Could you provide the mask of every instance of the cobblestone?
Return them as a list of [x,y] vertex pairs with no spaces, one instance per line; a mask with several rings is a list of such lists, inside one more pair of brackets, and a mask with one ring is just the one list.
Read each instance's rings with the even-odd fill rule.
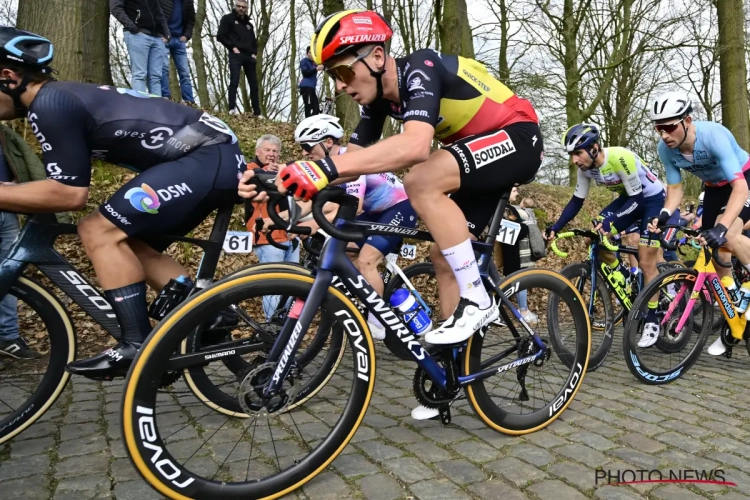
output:
[[[604,367],[588,375],[572,406],[547,428],[522,437],[504,435],[486,427],[463,399],[452,406],[452,423],[447,427],[434,420],[418,422],[409,417],[415,403],[408,390],[414,366],[386,355],[379,359],[378,377],[371,408],[349,445],[320,475],[286,497],[317,500],[358,498],[366,500],[431,499],[575,500],[585,498],[605,500],[710,498],[716,500],[740,500],[750,497],[750,430],[744,428],[750,416],[750,395],[726,381],[739,380],[745,373],[744,363],[702,356],[685,377],[665,386],[645,386],[635,381],[625,367],[616,341]],[[149,500],[162,498],[141,479],[126,455],[120,431],[121,383],[98,383],[73,379],[63,395],[43,419],[0,448],[0,497],[51,500],[107,498],[113,500]],[[255,425],[217,413],[194,399],[183,381],[175,385],[180,395],[160,394],[161,401],[174,403],[156,418],[168,450],[191,471],[224,481],[263,477],[304,457],[326,434],[339,417],[352,378],[333,378],[329,386],[310,401],[309,409],[286,415],[270,427],[263,418]],[[668,478],[670,471],[709,471],[723,468],[725,480],[737,483],[737,487],[705,484],[668,484],[608,485],[596,476],[597,468],[614,477],[623,470],[658,469]],[[299,429],[307,439],[303,442],[294,438]]]

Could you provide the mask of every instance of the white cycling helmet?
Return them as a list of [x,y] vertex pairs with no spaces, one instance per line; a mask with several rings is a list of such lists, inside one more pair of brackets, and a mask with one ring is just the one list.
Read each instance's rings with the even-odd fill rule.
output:
[[339,122],[339,118],[337,117],[325,114],[318,114],[306,118],[299,123],[295,130],[294,134],[295,142],[302,144],[309,144],[314,145],[319,143],[329,136],[339,140],[344,135],[344,131]]
[[690,98],[687,93],[680,91],[673,91],[665,93],[650,101],[649,112],[649,119],[653,122],[673,118],[681,118],[688,115],[692,110],[692,103]]

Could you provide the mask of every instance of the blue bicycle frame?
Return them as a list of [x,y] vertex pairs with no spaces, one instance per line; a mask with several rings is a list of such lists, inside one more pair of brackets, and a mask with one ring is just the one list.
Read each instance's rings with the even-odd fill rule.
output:
[[[348,195],[342,189],[332,189],[321,192],[315,201],[314,216],[323,229],[331,236],[322,249],[314,282],[298,318],[291,317],[287,319],[268,356],[268,362],[278,362],[270,383],[264,389],[264,395],[268,397],[277,392],[288,374],[295,354],[302,343],[304,335],[322,303],[334,276],[338,276],[348,290],[408,347],[418,365],[427,373],[430,379],[442,389],[455,390],[476,381],[531,363],[546,355],[548,347],[526,322],[508,298],[518,291],[518,286],[508,289],[504,294],[499,287],[502,280],[491,259],[494,243],[510,193],[506,192],[501,199],[492,220],[487,238],[482,242],[473,242],[480,274],[486,289],[495,291],[504,307],[499,311],[517,341],[521,337],[504,309],[508,308],[540,349],[536,353],[498,366],[489,366],[519,350],[518,343],[482,363],[482,371],[464,376],[448,373],[427,352],[398,316],[357,270],[346,255],[347,241],[363,239],[370,235],[407,235],[412,238],[433,241],[429,233],[409,228],[376,224],[350,222],[356,212],[356,198]],[[339,219],[334,226],[322,217],[321,207],[328,201],[339,203]],[[446,350],[455,359],[461,346],[446,346]],[[344,231],[344,227],[359,233],[355,234]]]

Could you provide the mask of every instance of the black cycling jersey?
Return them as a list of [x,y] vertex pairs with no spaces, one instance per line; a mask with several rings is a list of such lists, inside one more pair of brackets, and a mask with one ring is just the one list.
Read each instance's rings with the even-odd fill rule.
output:
[[351,137],[349,142],[365,147],[379,140],[387,115],[404,122],[414,120],[428,123],[435,128],[435,137],[446,145],[467,137],[498,130],[513,124],[521,122],[538,124],[538,119],[532,104],[527,100],[519,97],[488,73],[484,65],[474,60],[442,53],[429,49],[421,49],[403,58],[396,58],[400,103],[381,99],[362,108],[361,120]]
[[201,147],[230,142],[235,145],[238,139],[224,122],[202,111],[133,90],[101,85],[57,81],[44,84],[29,108],[28,116],[33,132],[41,144],[48,177],[66,185],[86,187],[90,185],[91,159],[104,160],[141,173],[153,166],[178,159]]

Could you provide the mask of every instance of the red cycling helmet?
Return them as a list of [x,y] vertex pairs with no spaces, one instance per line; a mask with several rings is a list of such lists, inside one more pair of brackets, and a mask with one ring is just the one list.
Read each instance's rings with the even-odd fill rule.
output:
[[377,12],[365,10],[346,10],[329,15],[319,24],[314,33],[310,44],[312,55],[316,64],[324,64],[330,59],[360,45],[377,44],[383,44],[392,38],[393,31],[388,22]]

